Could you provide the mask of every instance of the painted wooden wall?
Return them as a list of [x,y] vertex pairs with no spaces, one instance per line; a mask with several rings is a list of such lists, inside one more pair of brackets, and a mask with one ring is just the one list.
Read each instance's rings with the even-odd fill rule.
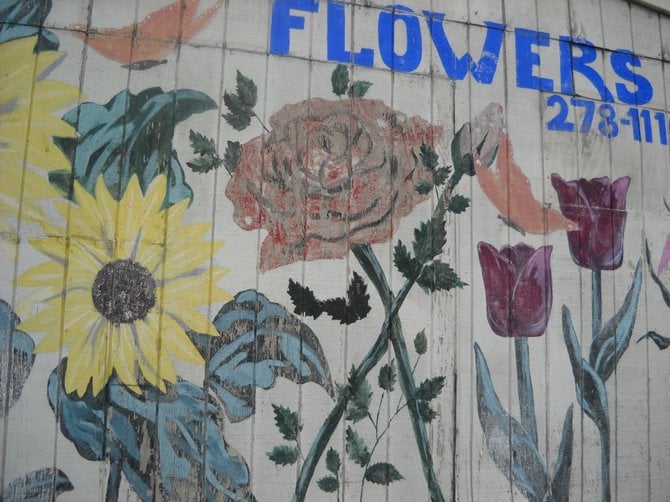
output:
[[392,8],[371,1],[281,0],[0,0],[0,439],[2,500],[397,500],[528,501],[669,500],[670,481],[670,280],[668,106],[670,87],[670,17],[623,0],[406,0]]

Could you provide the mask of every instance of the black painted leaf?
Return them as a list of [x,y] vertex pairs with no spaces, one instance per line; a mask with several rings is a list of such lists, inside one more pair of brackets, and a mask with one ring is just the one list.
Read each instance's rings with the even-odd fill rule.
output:
[[361,436],[352,429],[349,425],[346,431],[346,451],[352,461],[361,466],[365,466],[370,460],[370,453]]
[[448,167],[440,167],[434,171],[433,176],[433,181],[435,185],[439,186],[445,183],[451,173],[451,169]]
[[377,463],[368,467],[365,472],[365,479],[370,482],[386,486],[395,481],[403,479],[403,477],[393,465],[389,463]]
[[338,480],[332,476],[324,476],[317,481],[317,484],[320,489],[325,492],[330,493],[337,491],[339,484]]
[[445,384],[446,377],[442,376],[438,376],[424,380],[419,386],[417,390],[417,398],[423,400],[429,401],[435,399],[439,395],[443,388]]
[[428,423],[435,419],[439,414],[431,408],[429,402],[422,400],[418,400],[418,406],[419,412],[423,420]]
[[347,291],[347,299],[341,298],[336,298],[330,299],[320,302],[322,309],[332,318],[338,321],[342,324],[351,324],[366,317],[372,308],[369,305],[369,295],[367,292],[367,287],[362,277],[354,271],[353,276]]
[[568,502],[569,498],[573,445],[573,432],[572,423],[573,407],[571,404],[566,413],[563,425],[561,440],[553,476],[551,483],[551,498],[547,499],[553,502]]
[[638,261],[633,281],[623,303],[613,318],[606,323],[592,342],[589,357],[590,365],[596,370],[604,382],[611,376],[619,360],[628,347],[635,323],[637,308],[642,282],[642,262]]
[[367,92],[372,85],[372,83],[368,81],[354,81],[354,82],[349,89],[348,95],[353,98],[359,98],[364,97]]
[[[49,377],[48,396],[51,407],[57,412],[62,433],[73,443],[81,456],[89,460],[108,460],[119,465],[129,483],[143,502],[155,500],[155,482],[164,499],[177,500],[186,492],[204,500],[214,500],[219,498],[242,499],[252,498],[249,486],[249,471],[245,461],[225,440],[221,433],[223,429],[223,412],[205,393],[203,389],[187,381],[178,381],[163,393],[150,386],[139,395],[130,391],[113,378],[107,386],[107,392],[93,397],[89,391],[80,398],[73,393],[69,395],[63,390],[62,381],[67,361],[65,358]],[[206,480],[205,493],[201,493],[202,479]]]
[[323,312],[322,302],[317,299],[311,289],[291,279],[289,279],[288,293],[294,305],[294,313],[298,315],[306,315],[317,319]]
[[428,180],[420,180],[419,182],[415,183],[414,187],[415,191],[422,195],[428,194],[433,188],[433,186],[434,186],[432,182]]
[[298,452],[297,448],[286,445],[281,445],[279,446],[275,446],[272,451],[267,453],[268,457],[276,464],[281,466],[290,465],[294,464],[298,458]]
[[393,362],[389,364],[384,364],[380,369],[378,377],[378,384],[380,388],[388,392],[393,391],[394,386],[397,381],[397,375],[396,371],[395,366]]
[[665,337],[661,335],[654,331],[650,331],[644,335],[637,340],[638,343],[644,339],[648,338],[652,340],[660,350],[664,350],[670,347],[670,337]]
[[195,154],[200,155],[214,155],[217,153],[215,143],[213,139],[207,137],[202,134],[195,131],[191,129],[189,132],[189,139],[191,143],[192,148]]
[[278,429],[284,439],[291,441],[297,440],[298,435],[302,427],[300,424],[299,419],[297,414],[286,407],[272,404],[275,416],[275,422]]
[[349,75],[348,71],[347,66],[342,64],[338,64],[331,74],[331,78],[332,90],[334,94],[338,96],[342,96],[346,94],[349,86]]
[[59,469],[49,468],[43,468],[25,474],[11,481],[8,485],[1,497],[3,501],[12,502],[17,501],[43,502],[51,501],[63,493],[69,491],[73,490],[73,486],[66,474]]
[[[35,347],[33,339],[26,333],[15,328],[20,322],[19,318],[5,301],[0,300],[0,368],[4,369],[0,373],[0,417],[4,416],[5,412],[15,404],[20,397],[25,383],[31,372],[35,359],[34,351]],[[4,380],[6,374],[9,382]]]
[[669,308],[670,306],[670,292],[660,279],[656,273],[654,269],[650,252],[648,241],[645,241],[646,249],[646,259],[648,266],[649,271],[652,278],[659,288],[664,301]]
[[39,36],[35,52],[46,50],[57,50],[59,46],[58,37],[53,33],[43,28],[45,20],[52,7],[52,0],[1,0],[0,5],[0,44],[16,39],[35,36]]
[[238,70],[236,74],[236,85],[237,94],[243,106],[251,109],[256,105],[257,99],[257,87],[251,78],[245,76]]
[[234,141],[227,141],[226,151],[225,151],[223,159],[223,164],[226,169],[231,176],[236,170],[239,164],[241,157],[241,146],[240,142]]
[[347,420],[351,420],[355,423],[363,419],[368,416],[369,408],[372,396],[372,391],[370,386],[366,379],[362,379],[356,388],[351,390],[351,398],[348,404],[346,418]]
[[417,284],[427,292],[445,291],[449,291],[455,288],[461,288],[466,285],[459,277],[450,265],[437,260],[425,266],[417,280]]
[[[131,177],[137,175],[142,190],[146,191],[155,177],[161,174],[167,175],[169,188],[164,204],[168,206],[192,196],[192,190],[185,182],[183,169],[172,146],[175,126],[192,115],[216,108],[216,103],[203,93],[187,89],[165,92],[154,86],[135,95],[126,90],[120,92],[104,105],[88,102],[83,103],[66,114],[62,119],[77,129],[77,138],[54,138],[54,142],[72,162],[74,178],[92,195],[100,174],[112,195],[120,201]],[[70,186],[66,195],[71,198]]]
[[470,199],[466,197],[458,194],[454,194],[451,199],[448,206],[448,211],[449,211],[455,214],[459,214],[465,211],[469,206]]
[[236,422],[246,419],[255,412],[255,387],[266,389],[274,387],[276,377],[284,377],[296,383],[314,382],[323,387],[330,396],[334,395],[328,363],[318,339],[311,329],[279,304],[273,303],[264,295],[253,290],[247,290],[237,294],[234,299],[224,305],[217,314],[213,322],[221,336],[214,337],[192,334],[192,338],[203,357],[209,359],[206,370],[209,377],[210,388],[221,400],[230,420]]
[[326,454],[326,466],[329,471],[337,475],[341,466],[341,459],[338,451],[331,447]]
[[488,452],[498,468],[507,478],[512,480],[514,484],[527,499],[533,501],[540,501],[549,488],[549,484],[543,460],[529,433],[524,428],[515,418],[511,417],[503,407],[494,388],[486,360],[479,346],[475,342],[476,381],[478,414],[485,438]]
[[594,422],[601,432],[609,432],[608,402],[607,393],[604,382],[597,371],[585,360],[581,356],[581,349],[574,328],[569,310],[564,304],[562,311],[562,321],[564,338],[570,361],[574,378],[577,398],[583,410]]
[[394,249],[394,263],[398,271],[408,280],[415,280],[421,270],[421,265],[417,260],[413,258],[405,245],[399,240]]
[[427,338],[425,334],[425,329],[423,329],[419,332],[418,332],[414,339],[414,346],[416,351],[418,355],[422,355],[426,353],[427,349]]
[[431,260],[436,256],[442,253],[443,246],[446,244],[446,232],[444,219],[441,215],[435,214],[431,219],[426,222],[422,222],[418,228],[414,230],[414,237],[413,248],[416,259],[423,264]]

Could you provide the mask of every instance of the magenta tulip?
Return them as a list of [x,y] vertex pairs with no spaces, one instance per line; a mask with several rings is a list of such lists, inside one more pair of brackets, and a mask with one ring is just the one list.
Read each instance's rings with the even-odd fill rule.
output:
[[494,333],[503,337],[530,337],[541,336],[546,330],[552,304],[552,282],[550,264],[552,246],[546,246],[535,249],[523,243],[512,246],[504,246],[499,250],[487,243],[481,241],[478,245],[479,260],[482,270],[485,290],[488,322]]
[[623,259],[623,240],[626,217],[626,197],[631,178],[624,176],[611,183],[608,177],[596,178],[589,180],[583,179],[566,181],[556,174],[551,175],[552,184],[558,195],[561,212],[580,226],[578,230],[567,232],[569,247],[573,260],[580,266],[593,270],[614,270],[621,266]]

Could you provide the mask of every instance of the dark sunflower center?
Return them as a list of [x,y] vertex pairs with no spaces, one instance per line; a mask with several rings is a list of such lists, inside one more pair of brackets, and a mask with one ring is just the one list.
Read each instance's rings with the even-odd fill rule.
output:
[[129,258],[108,263],[97,274],[92,287],[92,298],[95,308],[111,322],[116,324],[125,323],[131,323],[135,321],[144,319],[156,302],[155,290],[156,286],[155,281],[150,272],[141,265]]

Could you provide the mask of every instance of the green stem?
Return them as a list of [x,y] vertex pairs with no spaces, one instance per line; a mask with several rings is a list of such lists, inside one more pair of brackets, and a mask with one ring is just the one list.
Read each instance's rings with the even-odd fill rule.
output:
[[592,272],[592,335],[594,339],[600,332],[602,324],[602,300],[601,271],[593,269]]
[[610,481],[610,440],[609,429],[603,429],[600,431],[601,449],[601,475],[602,497],[602,502],[610,502],[611,498]]
[[529,434],[536,448],[538,444],[537,428],[535,412],[533,388],[530,370],[529,359],[529,351],[527,338],[523,337],[514,337],[515,349],[517,377],[517,384],[520,408],[521,423],[524,428]]

